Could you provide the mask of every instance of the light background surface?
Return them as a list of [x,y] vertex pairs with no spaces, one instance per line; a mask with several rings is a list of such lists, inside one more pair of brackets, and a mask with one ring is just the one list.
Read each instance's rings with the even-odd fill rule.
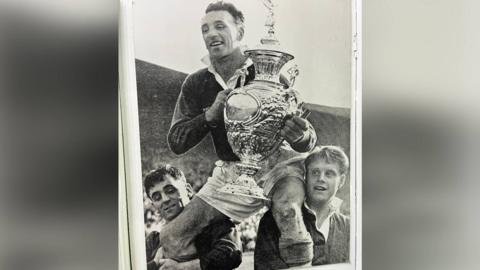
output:
[[[276,15],[276,21],[277,37],[285,50],[295,56],[294,62],[300,68],[300,74],[296,81],[295,86],[301,93],[303,98],[308,102],[329,106],[351,108],[351,40],[352,9],[350,0],[277,0]],[[205,66],[200,59],[207,54],[201,34],[200,27],[200,21],[204,14],[205,8],[212,0],[136,0],[134,4],[135,52],[136,58],[179,71],[191,73]],[[258,44],[260,39],[266,32],[264,25],[267,11],[260,0],[231,0],[245,15],[246,34],[242,44],[252,47]]]

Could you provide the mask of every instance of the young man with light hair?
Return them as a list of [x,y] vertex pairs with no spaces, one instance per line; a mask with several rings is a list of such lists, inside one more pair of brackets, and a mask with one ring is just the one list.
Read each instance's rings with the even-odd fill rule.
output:
[[[350,219],[339,211],[341,201],[336,195],[338,191],[345,183],[348,175],[349,161],[347,156],[342,149],[336,146],[324,146],[315,150],[305,158],[305,186],[306,198],[302,208],[304,223],[313,240],[313,257],[311,262],[306,264],[317,265],[348,262],[349,258]],[[258,230],[254,260],[255,269],[262,270],[284,269],[291,267],[283,258],[281,254],[280,232],[278,223],[274,218],[270,210],[261,219]]]

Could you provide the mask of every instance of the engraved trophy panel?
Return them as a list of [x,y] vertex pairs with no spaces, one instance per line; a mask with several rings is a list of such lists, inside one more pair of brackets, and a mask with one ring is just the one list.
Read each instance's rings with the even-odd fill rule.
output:
[[261,168],[261,162],[278,150],[284,139],[280,134],[287,116],[297,113],[300,108],[297,93],[291,88],[299,69],[289,70],[291,84],[289,89],[280,82],[280,71],[286,63],[294,58],[291,54],[282,51],[279,43],[275,36],[273,13],[273,4],[271,0],[263,0],[264,4],[268,9],[269,13],[266,24],[268,31],[267,35],[261,39],[261,43],[254,49],[245,51],[246,55],[253,61],[255,69],[255,76],[254,80],[232,91],[227,98],[224,113],[225,124],[228,140],[235,154],[239,157],[240,161],[236,166],[239,177],[222,187],[219,191],[242,196],[248,196],[267,200],[263,194],[263,189],[257,186],[254,176]]

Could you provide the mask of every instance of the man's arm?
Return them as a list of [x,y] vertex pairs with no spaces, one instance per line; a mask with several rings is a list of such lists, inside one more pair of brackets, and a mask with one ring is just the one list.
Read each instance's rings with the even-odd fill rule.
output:
[[146,248],[146,257],[147,261],[149,261],[153,260],[160,246],[159,237],[159,232],[155,231],[152,231],[152,232],[148,234],[145,240]]
[[152,261],[147,262],[147,270],[157,270],[159,269],[159,265],[157,265],[157,264],[154,260],[150,260]]
[[160,247],[159,238],[159,232],[155,231],[153,231],[147,235],[145,243],[146,243],[146,252],[147,266],[147,270],[157,270],[158,266],[155,260],[156,254]]
[[280,233],[272,215],[271,209],[262,216],[261,220],[260,220],[254,254],[254,270],[265,270],[284,269],[288,268],[288,264],[281,258],[279,248],[279,241]]
[[[298,116],[294,116],[291,118],[286,120],[285,125],[281,132],[281,134],[286,140],[293,149],[298,152],[303,153],[311,151],[316,145],[317,138],[315,130],[309,121],[304,118]],[[290,81],[282,74],[280,76],[280,81],[284,86],[285,89],[291,87]]]
[[229,219],[210,225],[202,234],[197,237],[196,241],[197,249],[199,252],[200,263],[202,270],[217,269],[235,269],[242,263],[242,253],[235,236],[234,225]]
[[182,154],[184,153],[196,145],[206,136],[209,131],[205,115],[200,105],[195,91],[196,91],[193,78],[190,74],[186,79],[182,85],[181,91],[176,104],[172,120],[172,124],[168,133],[167,141],[171,150],[176,154]]
[[284,127],[281,131],[281,134],[294,150],[298,152],[308,152],[312,150],[315,146],[317,138],[315,130],[311,124],[307,120],[297,116],[293,116],[292,118],[286,120]]
[[157,266],[159,267],[158,270],[201,270],[200,263],[199,259],[195,259],[190,261],[182,262],[178,262],[174,260],[170,259],[162,259]]

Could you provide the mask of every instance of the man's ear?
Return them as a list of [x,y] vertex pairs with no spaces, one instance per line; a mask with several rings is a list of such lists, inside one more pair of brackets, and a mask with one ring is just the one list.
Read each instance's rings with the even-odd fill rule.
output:
[[346,174],[343,174],[342,176],[341,174],[340,181],[338,189],[342,188],[344,185],[346,181]]
[[244,35],[244,27],[245,26],[241,25],[236,28],[238,28],[237,39],[239,41],[241,41],[243,39]]
[[188,183],[186,183],[186,188],[187,194],[190,200],[193,197],[194,193],[193,187]]

